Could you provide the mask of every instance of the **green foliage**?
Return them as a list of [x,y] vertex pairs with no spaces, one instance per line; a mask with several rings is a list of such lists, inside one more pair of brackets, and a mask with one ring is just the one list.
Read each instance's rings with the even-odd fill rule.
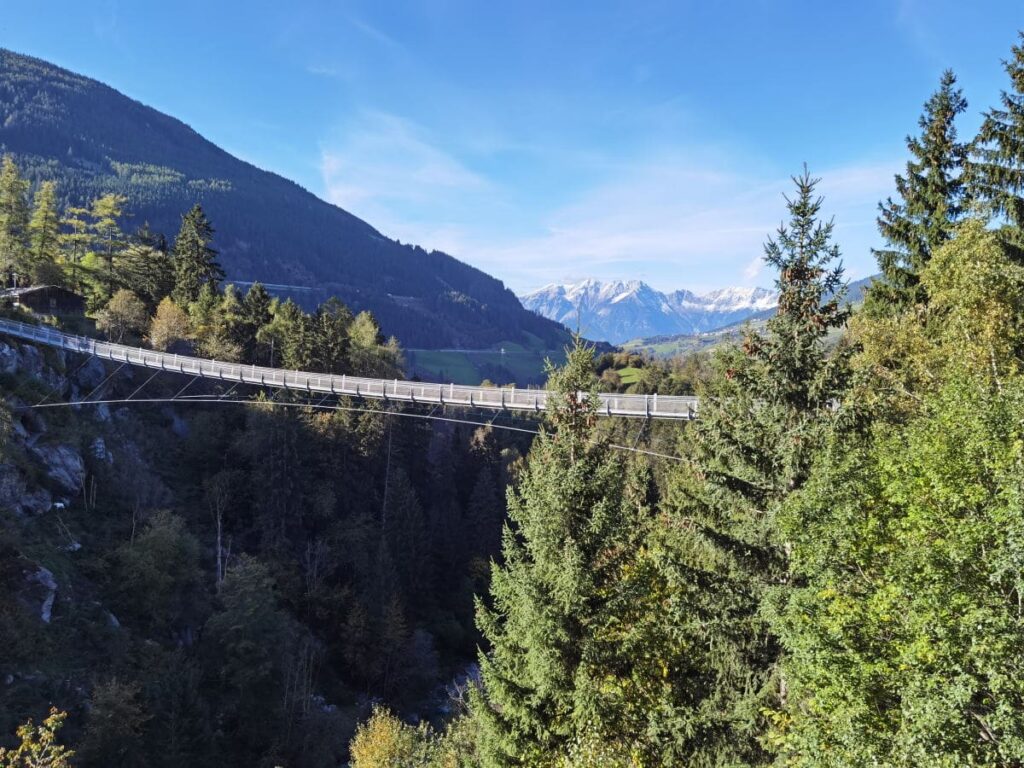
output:
[[761,712],[787,700],[787,680],[779,675],[780,643],[767,619],[791,578],[792,543],[779,529],[778,516],[785,501],[805,484],[832,419],[832,403],[845,389],[846,352],[828,353],[825,341],[830,330],[843,325],[849,312],[842,301],[844,288],[837,246],[831,243],[832,224],[818,220],[822,200],[814,195],[815,180],[806,173],[794,179],[798,194],[787,201],[791,220],[765,246],[765,261],[778,271],[779,309],[762,334],[749,329],[741,347],[722,352],[716,361],[716,372],[701,391],[701,416],[690,443],[681,448],[694,460],[674,477],[668,508],[675,525],[655,551],[655,583],[676,597],[661,635],[667,657],[678,656],[680,642],[691,655],[688,674],[695,686],[681,697],[669,689],[668,706],[676,706],[665,725],[682,735],[679,758],[697,766],[724,763],[762,764],[771,761],[772,748],[759,738],[766,727]]
[[913,159],[907,162],[905,175],[896,175],[897,202],[890,198],[880,205],[879,230],[887,244],[886,248],[875,252],[883,278],[868,291],[868,305],[884,311],[885,307],[902,308],[920,302],[924,295],[919,286],[920,273],[936,248],[951,238],[956,223],[964,212],[967,201],[963,170],[967,157],[968,146],[957,139],[955,120],[968,106],[951,70],[943,72],[939,88],[926,103],[919,121],[920,137],[907,137],[907,146]]
[[579,344],[569,353],[565,367],[552,372],[549,385],[553,392],[547,411],[549,427],[535,441],[517,488],[508,495],[511,526],[504,534],[502,551],[505,563],[492,569],[491,605],[477,601],[478,624],[491,649],[480,657],[482,684],[473,709],[480,730],[479,745],[483,765],[533,765],[545,757],[563,752],[588,720],[597,719],[603,725],[614,720],[614,700],[606,690],[619,662],[615,647],[601,642],[601,633],[617,620],[611,608],[621,586],[624,568],[645,526],[644,510],[626,492],[621,465],[606,441],[594,433],[596,423],[592,350]]
[[43,182],[35,194],[32,216],[28,226],[30,249],[32,264],[32,283],[37,284],[49,284],[55,281],[48,279],[54,275],[60,254],[60,219],[56,199],[55,186],[53,182]]
[[910,317],[918,333],[893,335],[888,320],[864,321],[861,335],[870,364],[843,409],[856,409],[863,393],[880,387],[883,404],[893,378],[882,373],[885,359],[871,347],[894,344],[928,365],[929,377],[910,381],[914,396],[912,408],[875,410],[870,426],[836,431],[805,490],[792,498],[781,519],[784,530],[793,541],[800,582],[776,621],[787,652],[786,674],[791,683],[790,701],[774,718],[776,742],[792,765],[1013,765],[1024,759],[1024,704],[1021,609],[1021,447],[1024,443],[1018,415],[1024,402],[1024,381],[1020,374],[1024,312],[1024,271],[1014,261],[1012,247],[980,222],[970,221],[933,258],[921,277],[929,298],[927,314]]
[[141,687],[136,683],[121,683],[115,679],[95,687],[81,751],[82,765],[100,768],[115,765],[133,768],[148,765],[145,755],[144,726],[149,718],[141,701]]
[[3,271],[5,284],[9,285],[15,282],[26,285],[30,272],[28,236],[29,220],[28,194],[29,184],[21,175],[13,158],[9,155],[4,155],[0,169],[0,267]]
[[118,267],[118,276],[121,284],[144,300],[149,310],[153,311],[163,298],[167,297],[174,288],[175,280],[174,264],[163,236],[151,233],[147,227],[143,227],[136,235],[133,242],[127,246],[120,256]]
[[96,325],[97,329],[106,333],[109,339],[116,342],[123,342],[127,336],[141,334],[150,322],[145,305],[131,290],[119,289],[111,298],[104,309],[97,313]]
[[113,554],[112,581],[111,587],[118,609],[145,626],[159,632],[169,632],[196,615],[199,608],[197,598],[200,593],[201,577],[198,542],[187,530],[183,519],[165,510],[154,514],[139,533],[132,540],[121,545]]
[[201,290],[206,284],[216,290],[218,283],[224,276],[224,272],[217,261],[217,251],[210,246],[214,231],[201,206],[197,202],[182,218],[181,226],[174,247],[175,282],[173,295],[176,302],[182,305],[188,305],[199,298]]
[[1018,44],[1011,49],[1011,57],[1003,64],[1010,81],[1010,90],[1001,92],[1000,106],[987,111],[977,137],[971,148],[971,161],[969,165],[969,182],[972,195],[990,205],[993,212],[1006,218],[1010,224],[1018,230],[1024,229],[1024,32],[1020,32]]

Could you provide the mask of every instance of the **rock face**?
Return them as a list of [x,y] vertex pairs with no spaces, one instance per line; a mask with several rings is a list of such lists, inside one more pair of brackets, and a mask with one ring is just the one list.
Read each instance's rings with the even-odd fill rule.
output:
[[7,374],[13,374],[19,369],[20,361],[20,356],[17,349],[6,342],[0,341],[0,372]]
[[103,381],[106,376],[106,369],[103,362],[98,358],[90,357],[75,374],[75,378],[79,385],[86,390],[86,392],[98,386]]
[[45,623],[50,623],[52,616],[52,611],[58,587],[57,583],[52,572],[45,567],[37,566],[35,570],[28,573],[25,580],[31,585],[30,598],[34,601],[38,600],[40,619]]
[[45,465],[48,478],[64,491],[71,494],[77,494],[84,487],[85,473],[85,461],[79,452],[71,446],[66,444],[57,445],[36,445],[31,448],[32,453]]
[[0,509],[9,509],[23,515],[37,515],[50,510],[52,503],[51,493],[45,489],[39,488],[29,491],[26,486],[23,476],[15,465],[8,463],[0,463]]

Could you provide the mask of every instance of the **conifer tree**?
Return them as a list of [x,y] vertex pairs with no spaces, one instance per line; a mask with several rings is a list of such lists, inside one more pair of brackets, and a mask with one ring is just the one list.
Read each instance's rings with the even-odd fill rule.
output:
[[106,194],[92,201],[89,214],[91,219],[90,228],[93,235],[93,243],[99,250],[105,262],[104,289],[107,297],[111,296],[116,289],[115,260],[127,243],[119,222],[124,215],[124,208],[127,198],[117,194]]
[[151,311],[174,289],[174,265],[167,248],[166,240],[163,235],[152,233],[146,223],[135,234],[134,240],[122,253],[118,267],[118,282],[144,300]]
[[996,214],[1005,216],[1009,223],[1018,230],[1024,230],[1024,30],[1019,35],[1019,43],[1011,48],[1011,58],[1004,62],[1004,68],[1010,80],[1010,90],[1001,92],[1001,107],[988,110],[972,148],[969,178],[972,194],[980,200],[988,202]]
[[16,281],[26,283],[29,277],[27,266],[29,212],[28,201],[28,182],[21,177],[19,170],[12,157],[5,155],[0,166],[0,268],[4,273],[4,282],[9,285]]
[[924,301],[924,295],[919,286],[919,273],[929,260],[934,249],[951,238],[956,223],[964,213],[966,201],[963,170],[967,156],[967,144],[958,141],[955,120],[968,107],[961,90],[956,87],[956,77],[950,69],[943,73],[939,88],[927,101],[919,121],[920,135],[905,139],[912,158],[907,162],[905,175],[895,176],[898,200],[888,199],[879,205],[878,228],[887,244],[886,248],[874,251],[884,278],[875,283],[869,292],[868,303],[872,308],[885,312],[887,307],[905,307]]
[[509,516],[512,522],[503,536],[504,564],[493,569],[490,606],[478,600],[478,626],[492,649],[480,656],[482,688],[475,697],[474,712],[480,727],[480,748],[484,766],[533,765],[565,751],[593,714],[601,685],[609,670],[601,664],[596,642],[599,627],[613,620],[606,607],[620,579],[624,561],[634,547],[639,528],[636,509],[626,501],[623,462],[595,432],[596,412],[592,351],[577,342],[563,368],[553,373],[549,383],[548,427],[536,438],[518,488],[509,494]]
[[314,357],[315,369],[326,373],[343,373],[348,363],[349,339],[348,331],[354,317],[346,306],[334,297],[325,302],[318,308],[313,320],[314,344],[315,348]]
[[176,281],[173,296],[178,305],[187,306],[198,298],[203,284],[210,283],[216,289],[220,280],[224,278],[224,272],[217,261],[217,251],[211,247],[214,231],[201,206],[197,202],[182,218],[182,225],[175,242],[174,252]]
[[785,500],[804,485],[832,414],[832,405],[845,389],[847,354],[843,348],[829,355],[825,344],[828,333],[844,324],[849,313],[843,302],[845,290],[838,248],[831,242],[833,223],[818,219],[822,201],[814,192],[817,181],[805,172],[794,180],[798,193],[786,202],[791,218],[765,246],[765,261],[777,270],[778,310],[763,333],[748,329],[741,346],[724,351],[716,362],[717,372],[701,392],[701,416],[688,452],[695,460],[678,476],[668,510],[680,523],[666,579],[718,603],[717,609],[699,608],[713,618],[697,625],[689,614],[698,610],[684,605],[666,617],[691,647],[714,649],[700,677],[715,681],[694,706],[704,710],[705,720],[696,724],[712,742],[696,745],[702,754],[691,756],[686,764],[761,763],[771,760],[760,737],[768,727],[761,713],[775,709],[787,696],[786,680],[778,675],[780,645],[768,619],[777,601],[784,600],[792,577],[792,546],[779,531],[777,516]]
[[65,215],[61,223],[66,230],[61,236],[61,242],[65,262],[71,265],[70,283],[75,290],[81,290],[80,277],[80,264],[93,243],[93,237],[89,227],[89,209],[84,207],[69,206],[65,211]]
[[41,184],[35,195],[33,211],[28,227],[30,241],[33,283],[51,283],[58,270],[57,263],[60,253],[60,219],[57,207],[54,181],[46,181]]

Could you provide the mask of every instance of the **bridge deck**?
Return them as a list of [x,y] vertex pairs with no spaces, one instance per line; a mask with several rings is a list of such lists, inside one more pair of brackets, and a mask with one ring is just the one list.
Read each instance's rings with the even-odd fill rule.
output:
[[[549,393],[543,390],[468,386],[398,380],[387,380],[297,371],[217,361],[150,350],[63,333],[47,326],[37,326],[0,318],[0,333],[62,349],[138,366],[200,377],[282,389],[417,403],[458,406],[497,410],[540,411],[545,409]],[[685,396],[629,395],[601,393],[599,415],[606,416],[663,419],[693,419],[697,412],[697,398]]]

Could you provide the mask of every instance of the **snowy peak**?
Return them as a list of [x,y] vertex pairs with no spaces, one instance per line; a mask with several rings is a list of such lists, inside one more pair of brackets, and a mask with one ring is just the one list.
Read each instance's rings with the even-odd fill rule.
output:
[[776,294],[763,288],[724,288],[702,295],[683,289],[665,294],[638,280],[599,281],[593,278],[570,284],[551,284],[519,298],[524,307],[573,328],[578,327],[589,338],[617,343],[647,336],[705,332],[737,322],[759,312],[772,309],[776,303]]

